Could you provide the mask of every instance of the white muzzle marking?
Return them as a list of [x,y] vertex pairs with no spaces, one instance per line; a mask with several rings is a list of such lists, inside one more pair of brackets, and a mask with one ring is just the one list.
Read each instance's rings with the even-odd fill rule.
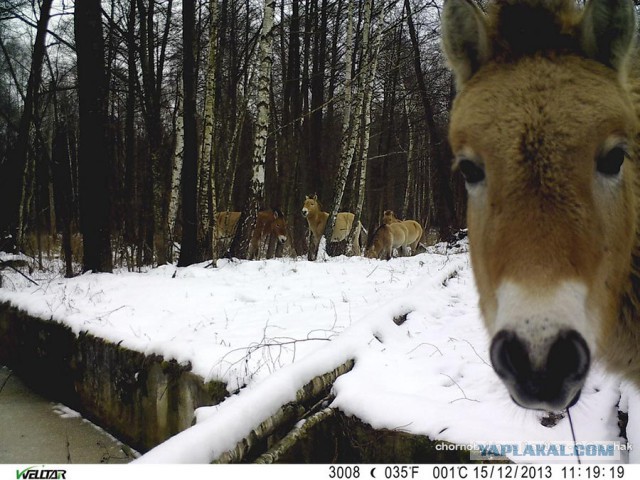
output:
[[587,288],[583,283],[574,281],[564,281],[554,288],[539,292],[525,287],[516,283],[506,281],[497,290],[497,301],[498,307],[496,315],[493,334],[501,330],[510,330],[517,334],[521,339],[527,343],[534,363],[538,360],[544,361],[536,355],[546,353],[549,344],[561,330],[574,330],[581,334],[591,350],[595,351],[596,335],[596,321],[589,314],[586,307],[587,293]]

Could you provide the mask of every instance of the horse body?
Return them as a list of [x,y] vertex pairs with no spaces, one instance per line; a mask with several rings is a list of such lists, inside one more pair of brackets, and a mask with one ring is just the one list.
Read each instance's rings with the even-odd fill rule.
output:
[[372,258],[390,260],[392,257],[394,241],[394,236],[391,225],[383,223],[372,234],[365,251],[365,258]]
[[402,246],[405,250],[408,246],[411,250],[412,255],[417,251],[417,247],[423,234],[423,228],[416,220],[400,220],[397,218],[392,210],[386,210],[383,215],[383,223],[388,224],[400,224],[404,227],[405,235],[404,243]]
[[[277,209],[267,210],[259,211],[256,218],[256,225],[252,233],[249,251],[249,258],[253,259],[257,257],[262,239],[272,234],[277,239],[279,243],[284,244],[287,240],[287,225],[283,213]],[[236,228],[242,212],[228,211],[216,213],[215,220],[215,229],[214,234],[217,239],[231,238],[235,233]]]
[[638,103],[634,104],[635,86],[628,63],[635,27],[633,4],[630,0],[590,0],[582,13],[573,0],[496,0],[486,15],[468,0],[446,0],[443,16],[443,46],[456,78],[458,93],[452,109],[449,135],[457,169],[464,175],[468,192],[468,224],[471,258],[483,319],[492,338],[490,350],[492,364],[516,403],[531,409],[560,410],[577,402],[593,356],[598,355],[610,369],[624,374],[640,385],[640,340],[639,315],[640,273],[638,144]]
[[[311,248],[316,252],[321,238],[324,233],[329,216],[329,213],[322,211],[320,204],[316,196],[312,197],[306,196],[302,210],[302,214],[307,220],[309,228],[312,234],[312,243]],[[355,215],[349,212],[339,212],[336,217],[336,221],[332,235],[331,242],[339,242],[345,240],[352,228]],[[360,246],[359,239],[362,226],[359,221],[354,239],[353,247],[355,254],[360,255]]]

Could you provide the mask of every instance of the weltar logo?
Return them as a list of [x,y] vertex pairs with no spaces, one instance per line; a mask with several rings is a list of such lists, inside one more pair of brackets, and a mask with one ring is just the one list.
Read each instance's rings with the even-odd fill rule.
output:
[[16,471],[16,480],[29,479],[62,479],[66,480],[66,470],[58,469],[47,469],[43,466],[42,468],[34,466],[31,466],[21,471],[19,470]]

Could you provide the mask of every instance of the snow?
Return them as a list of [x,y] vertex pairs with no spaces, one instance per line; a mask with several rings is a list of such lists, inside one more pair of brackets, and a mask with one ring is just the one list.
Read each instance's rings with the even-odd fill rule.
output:
[[82,418],[82,415],[78,412],[62,404],[55,404],[53,407],[53,411],[63,419],[76,418]]
[[[359,257],[337,257],[315,262],[294,258],[255,261],[219,260],[216,269],[203,264],[182,268],[165,266],[142,273],[88,274],[68,280],[55,276],[37,279],[38,287],[6,270],[0,298],[36,316],[68,325],[76,334],[85,331],[146,354],[158,354],[190,366],[206,380],[217,379],[226,382],[232,395],[220,405],[197,409],[197,424],[140,457],[139,462],[206,463],[228,450],[284,404],[295,399],[295,392],[317,375],[331,371],[349,359],[356,359],[354,369],[336,380],[334,406],[378,428],[395,429],[466,445],[476,443],[569,442],[572,438],[566,415],[552,428],[541,425],[542,413],[517,408],[488,363],[488,339],[479,315],[476,293],[466,248],[452,250],[440,245],[426,253],[387,262]],[[633,412],[640,408],[640,394],[630,385],[596,365],[592,368],[579,404],[570,409],[578,442],[620,441],[616,404]],[[629,414],[628,441],[640,440],[640,423]],[[640,461],[640,452],[623,453],[621,461]],[[549,462],[550,457],[529,458],[525,461]]]

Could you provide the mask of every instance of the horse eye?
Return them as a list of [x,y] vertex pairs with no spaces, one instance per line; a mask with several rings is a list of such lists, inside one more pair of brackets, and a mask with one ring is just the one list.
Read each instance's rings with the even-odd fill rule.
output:
[[613,176],[618,174],[626,156],[627,156],[627,151],[624,146],[617,146],[599,156],[596,167],[601,174]]
[[470,160],[466,159],[463,159],[459,161],[457,166],[464,178],[467,184],[472,185],[476,184],[482,181],[485,177],[485,173],[484,168]]

